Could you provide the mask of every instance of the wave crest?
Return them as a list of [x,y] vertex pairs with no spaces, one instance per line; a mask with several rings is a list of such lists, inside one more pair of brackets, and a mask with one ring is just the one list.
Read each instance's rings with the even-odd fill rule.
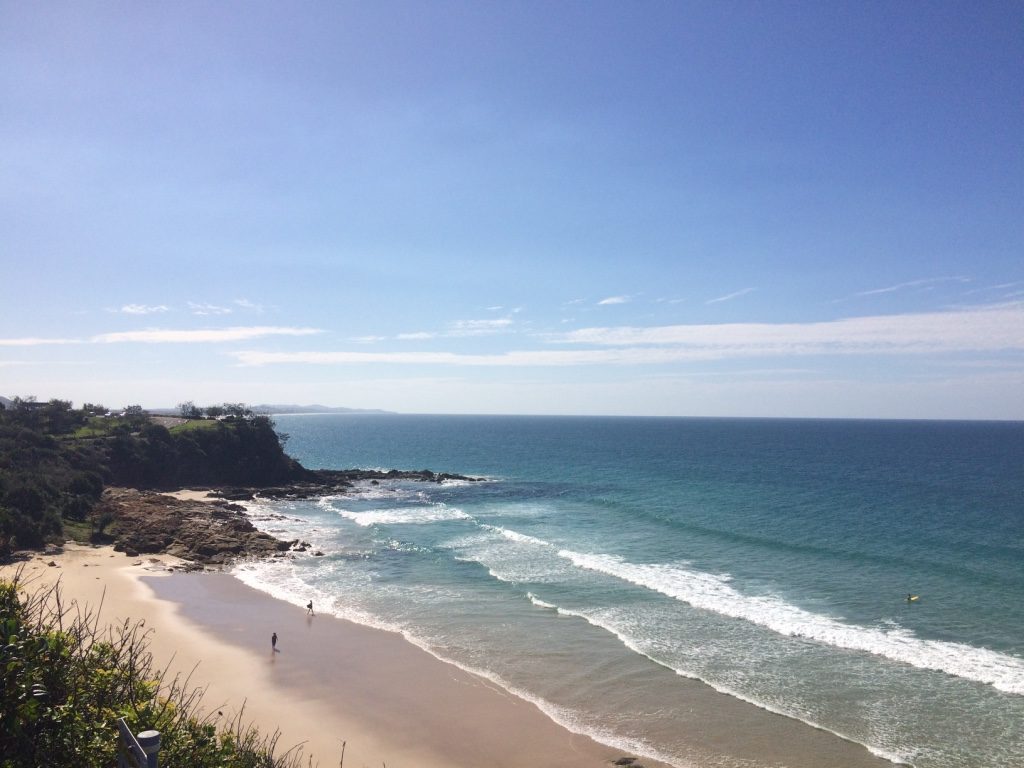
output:
[[448,521],[472,519],[470,515],[458,508],[439,503],[426,506],[418,506],[389,509],[374,509],[363,511],[356,511],[337,507],[335,511],[341,516],[354,522],[358,525],[365,527],[376,525],[407,524],[421,525]]
[[561,549],[558,554],[580,568],[602,573],[652,590],[686,603],[696,608],[751,622],[785,636],[805,638],[840,648],[873,654],[922,669],[932,670],[990,685],[1003,692],[1024,695],[1024,659],[987,649],[954,642],[922,639],[900,626],[886,629],[847,624],[830,617],[812,613],[774,596],[747,596],[730,586],[730,575],[707,573],[672,564],[633,564],[616,555],[580,553]]

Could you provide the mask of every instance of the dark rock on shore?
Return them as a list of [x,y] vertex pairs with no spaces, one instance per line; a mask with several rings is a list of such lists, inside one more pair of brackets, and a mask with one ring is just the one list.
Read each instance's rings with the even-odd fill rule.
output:
[[[315,470],[307,473],[304,479],[281,486],[250,488],[222,488],[208,491],[215,501],[186,501],[158,492],[115,487],[105,489],[94,514],[111,520],[109,531],[113,538],[114,549],[132,555],[165,553],[201,564],[222,565],[241,558],[280,556],[290,551],[307,553],[311,548],[309,542],[283,541],[257,530],[247,517],[245,507],[231,502],[265,498],[307,498],[344,493],[358,481],[409,480],[440,483],[446,480],[478,481],[479,478],[429,471]],[[323,556],[323,552],[315,551],[312,556]]]
[[144,554],[165,553],[202,564],[221,565],[243,557],[263,557],[287,552],[293,543],[279,540],[256,529],[245,515],[243,507],[225,502],[206,502],[184,501],[159,493],[122,488],[107,488],[99,503],[100,514],[109,514],[113,521],[110,527],[114,538],[114,549],[132,556]]
[[375,483],[385,480],[408,480],[439,483],[449,480],[472,482],[479,482],[483,479],[450,473],[436,473],[428,469],[418,470],[391,470],[387,471],[356,469],[349,470],[309,470],[306,478],[283,485],[268,487],[236,488],[219,489],[211,491],[212,495],[224,500],[239,501],[251,500],[257,497],[275,499],[281,498],[298,499],[345,493],[355,482],[368,480]]

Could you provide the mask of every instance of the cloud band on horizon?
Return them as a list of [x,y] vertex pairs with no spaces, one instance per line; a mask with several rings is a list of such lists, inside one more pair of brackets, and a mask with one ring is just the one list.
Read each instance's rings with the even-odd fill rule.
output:
[[469,354],[450,352],[263,352],[250,350],[230,353],[243,365],[300,364],[404,364],[470,366],[562,366],[608,364],[631,365],[661,364],[699,360],[820,355],[849,355],[938,354],[976,352],[1024,351],[1024,303],[944,312],[864,317],[802,324],[739,323],[714,325],[677,325],[646,328],[630,327],[582,329],[548,339],[557,344],[588,345],[594,349],[560,349],[518,350],[486,354]]
[[266,326],[253,326],[249,327],[232,327],[219,329],[182,330],[152,329],[101,334],[91,337],[90,341],[97,343],[147,342],[152,343],[218,343],[249,340],[267,336],[304,336],[322,333],[322,329]]

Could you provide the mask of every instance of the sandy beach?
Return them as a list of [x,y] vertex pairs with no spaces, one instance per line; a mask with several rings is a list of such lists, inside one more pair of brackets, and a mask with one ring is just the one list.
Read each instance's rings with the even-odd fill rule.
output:
[[[244,719],[267,733],[280,729],[279,750],[300,745],[303,756],[324,767],[340,762],[343,741],[345,766],[412,766],[434,768],[465,766],[593,768],[611,763],[623,754],[556,725],[536,707],[475,676],[440,661],[395,634],[364,627],[329,616],[308,616],[305,608],[274,600],[225,574],[168,572],[173,557],[129,558],[108,548],[68,544],[62,554],[39,556],[24,564],[26,579],[48,584],[60,578],[64,597],[98,608],[105,623],[142,619],[150,630],[150,649],[158,668],[190,677],[191,686],[204,688],[203,707],[228,721],[244,706]],[[278,633],[277,651],[271,649],[271,634]]]

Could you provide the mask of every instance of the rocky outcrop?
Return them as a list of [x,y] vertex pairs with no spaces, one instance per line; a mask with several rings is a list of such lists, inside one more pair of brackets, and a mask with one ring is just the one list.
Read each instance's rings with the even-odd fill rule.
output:
[[[249,557],[282,556],[290,551],[306,552],[310,545],[297,541],[282,541],[256,529],[245,514],[245,507],[230,502],[266,498],[306,498],[344,493],[357,481],[382,481],[409,480],[440,483],[446,480],[475,481],[479,478],[430,471],[316,470],[308,473],[306,479],[282,486],[251,488],[221,488],[208,491],[215,501],[186,501],[158,492],[116,487],[107,488],[93,513],[94,518],[111,520],[108,526],[115,549],[131,555],[165,553],[201,564],[222,565],[237,559]],[[323,552],[313,552],[313,556],[323,556]]]
[[205,502],[180,500],[160,493],[123,488],[106,488],[96,512],[111,519],[109,530],[114,539],[114,548],[131,556],[146,554],[165,553],[202,564],[221,565],[243,557],[258,557],[286,553],[296,542],[285,542],[257,530],[245,515],[244,508],[226,501]]
[[212,490],[210,494],[224,500],[239,501],[251,500],[257,498],[307,498],[344,493],[358,481],[368,481],[375,482],[401,480],[441,483],[448,480],[471,482],[478,482],[482,479],[457,474],[445,473],[436,473],[428,469],[420,470],[391,470],[387,471],[354,469],[348,470],[309,470],[309,478],[283,485],[270,487],[224,488]]

